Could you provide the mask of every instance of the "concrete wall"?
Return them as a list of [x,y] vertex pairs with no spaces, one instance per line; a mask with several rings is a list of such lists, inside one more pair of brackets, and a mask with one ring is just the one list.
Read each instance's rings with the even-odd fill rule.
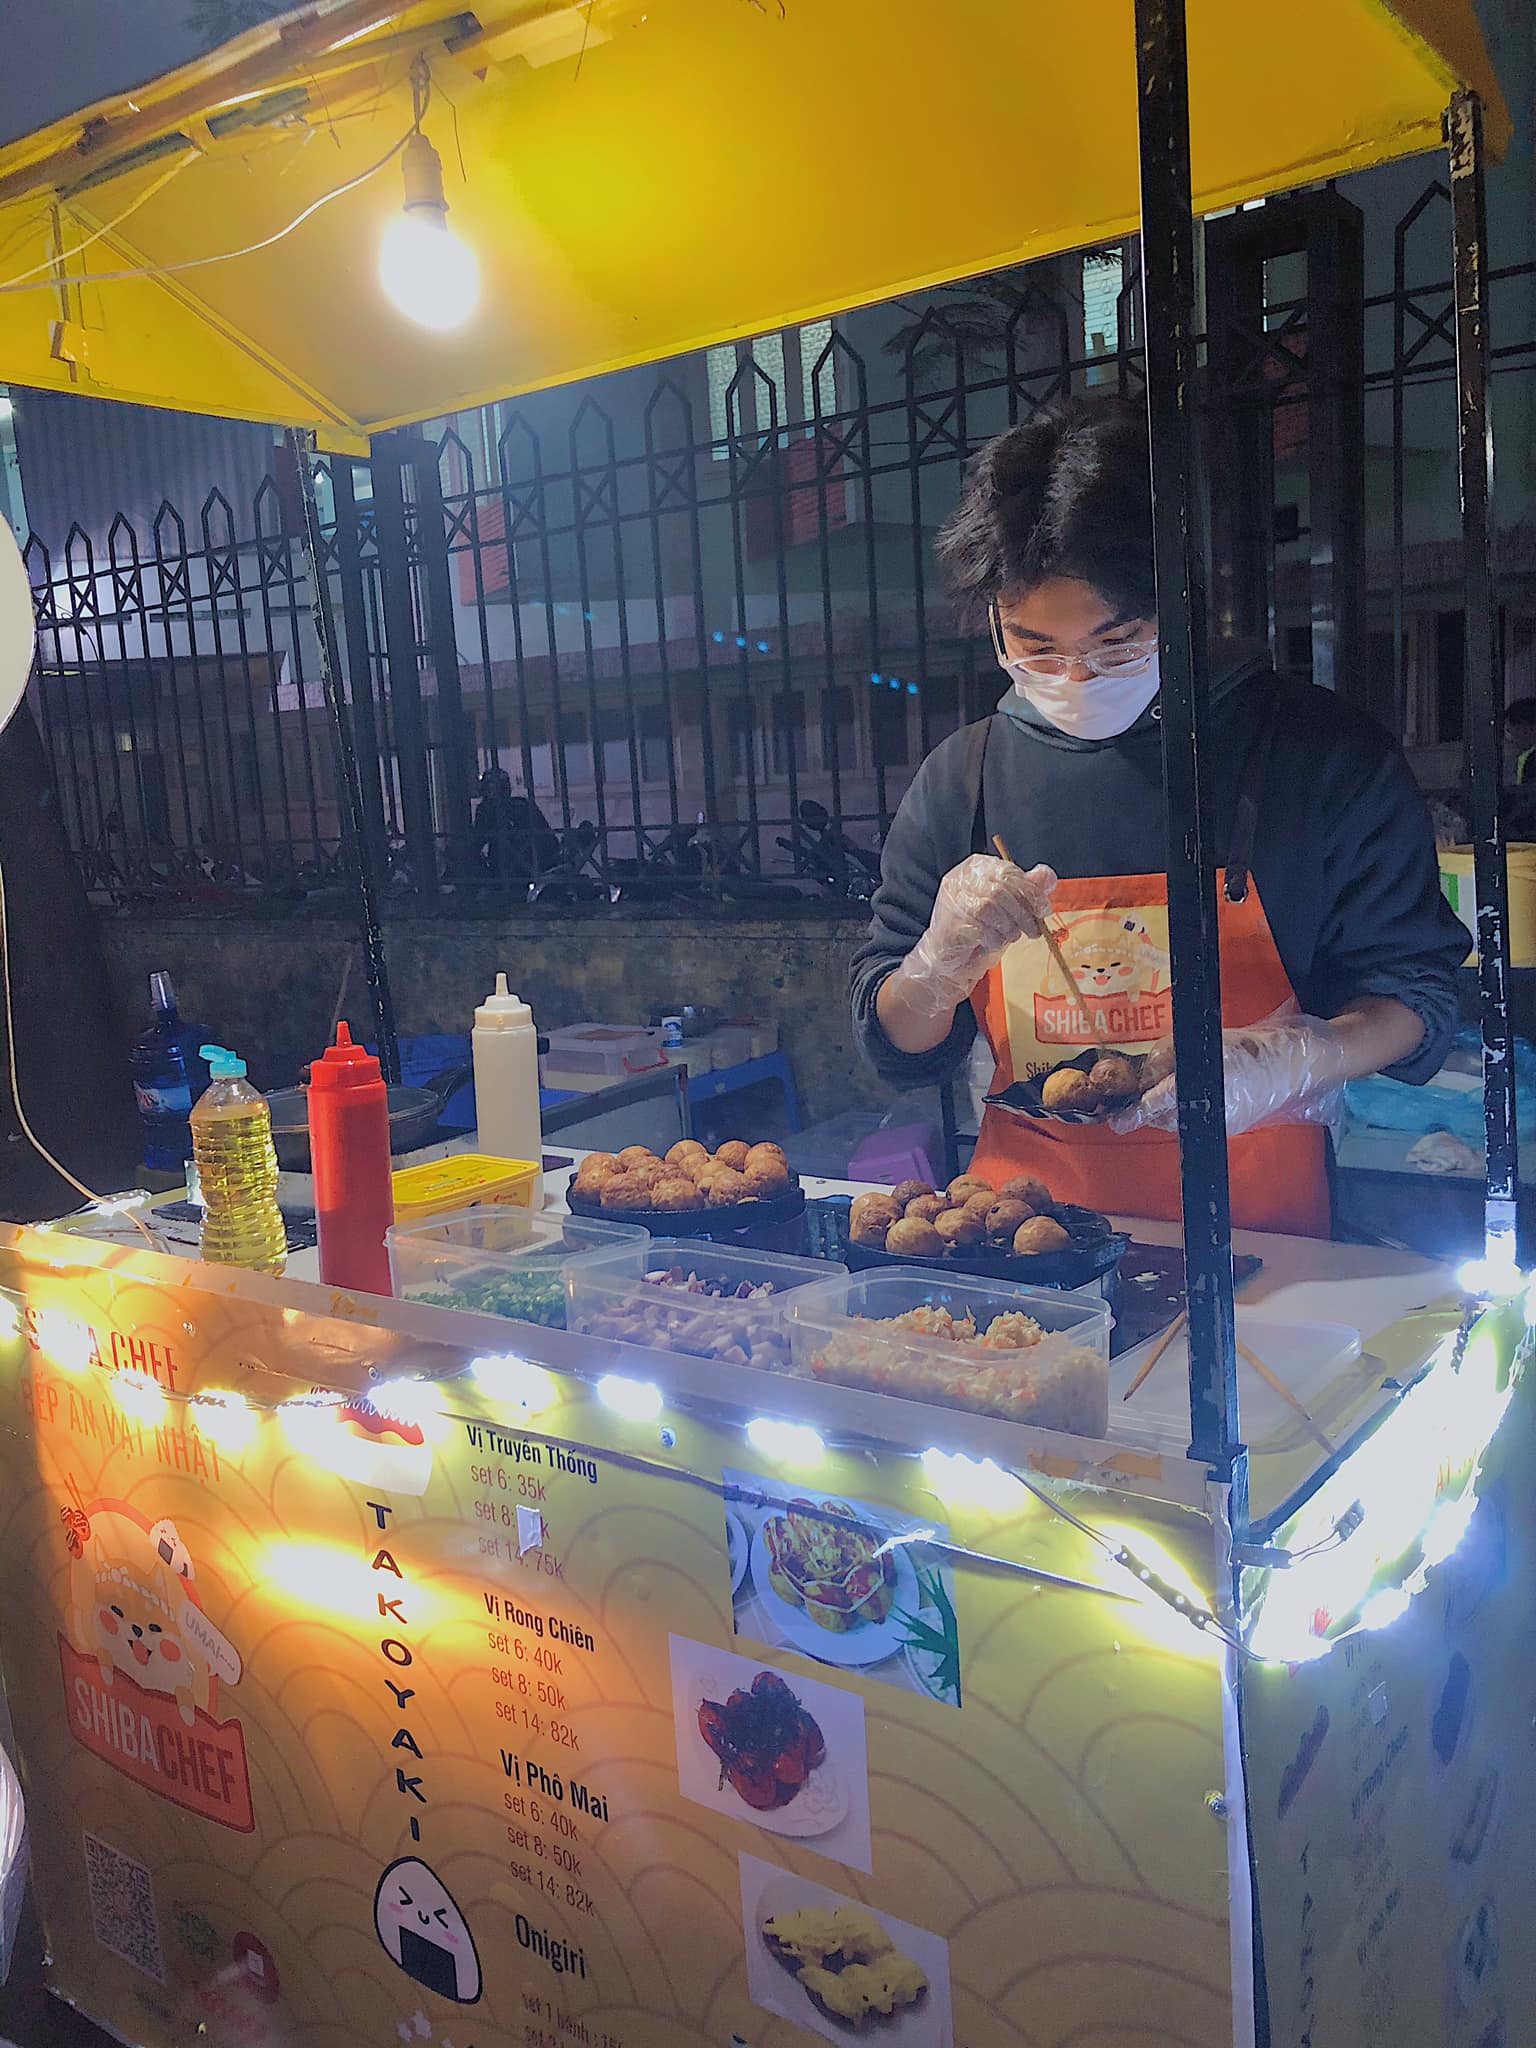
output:
[[[499,968],[532,1005],[541,1029],[592,1019],[616,1022],[642,1019],[657,1005],[686,1002],[779,1017],[782,1045],[793,1061],[804,1120],[818,1121],[852,1107],[882,1107],[892,1099],[864,1066],[853,1045],[847,1000],[848,960],[866,925],[862,916],[811,922],[775,918],[643,917],[629,911],[616,916],[396,919],[388,926],[387,949],[401,1033],[465,1032]],[[126,1032],[140,1027],[151,969],[170,970],[185,1014],[214,1029],[250,1060],[253,1076],[264,1087],[288,1084],[325,1043],[345,977],[345,1014],[356,1029],[368,1019],[360,946],[346,923],[301,919],[280,923],[252,918],[201,920],[136,916],[102,920],[102,939]]]

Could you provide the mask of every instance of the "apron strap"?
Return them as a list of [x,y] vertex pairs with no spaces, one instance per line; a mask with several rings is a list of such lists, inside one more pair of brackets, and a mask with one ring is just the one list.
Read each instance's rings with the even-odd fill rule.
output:
[[1277,729],[1280,691],[1276,680],[1244,766],[1224,871],[1224,899],[1236,905],[1247,900],[1258,819],[1259,801]]

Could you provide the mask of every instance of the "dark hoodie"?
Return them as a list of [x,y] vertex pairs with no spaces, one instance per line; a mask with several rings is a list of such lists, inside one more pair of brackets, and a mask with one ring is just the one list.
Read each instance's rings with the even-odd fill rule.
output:
[[[1470,943],[1440,891],[1434,842],[1425,805],[1397,746],[1377,725],[1331,693],[1275,676],[1262,652],[1218,650],[1207,731],[1212,770],[1209,843],[1219,864],[1231,839],[1241,775],[1275,691],[1274,738],[1261,784],[1252,871],[1287,976],[1307,1013],[1328,1017],[1365,994],[1397,998],[1426,1024],[1423,1042],[1392,1074],[1419,1083],[1440,1070],[1457,1022],[1454,974]],[[1088,742],[1059,732],[1011,689],[990,721],[985,774],[985,834],[998,833],[1022,866],[1045,862],[1064,878],[1166,871],[1168,836],[1156,705],[1124,736]],[[877,988],[923,935],[941,878],[974,850],[976,727],[952,734],[921,764],[886,837],[870,932],[851,968],[853,1016],[862,1047],[884,1079],[900,1089],[931,1085],[952,1071],[976,1037],[973,1012],[964,1004],[946,1041],[928,1054],[904,1055],[890,1044],[875,1015]]]

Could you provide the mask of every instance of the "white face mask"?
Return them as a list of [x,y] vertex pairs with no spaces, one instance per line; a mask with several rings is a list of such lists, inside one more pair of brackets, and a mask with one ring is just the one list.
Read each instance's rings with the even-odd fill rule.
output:
[[1065,734],[1085,740],[1103,740],[1128,732],[1157,696],[1160,682],[1158,661],[1155,654],[1148,667],[1131,676],[1097,676],[1080,683],[1061,677],[1044,677],[1023,672],[1007,662],[1002,663],[1022,696],[1047,721]]

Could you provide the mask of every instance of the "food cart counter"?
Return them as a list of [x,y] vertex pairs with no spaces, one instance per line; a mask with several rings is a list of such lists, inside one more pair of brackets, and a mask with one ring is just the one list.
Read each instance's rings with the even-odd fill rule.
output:
[[[1093,1440],[869,1391],[408,1301],[385,1303],[43,1230],[0,1232],[5,1551],[27,1562],[0,1592],[0,1626],[57,1980],[78,2003],[133,2039],[325,2040],[432,2039],[772,2047],[863,2031],[904,2044],[1017,2044],[1079,2031],[1215,2044],[1252,2037],[1251,1861],[1266,1914],[1267,2004],[1280,2039],[1324,1983],[1322,1914],[1351,1930],[1330,1952],[1331,1995],[1364,1998],[1356,1949],[1390,1958],[1402,2000],[1467,1933],[1466,1875],[1493,1886],[1525,1823],[1510,1677],[1532,1511],[1508,1470],[1530,1438],[1528,1385],[1501,1429],[1528,1338],[1521,1303],[1470,1314],[1430,1263],[1351,1247],[1264,1240],[1251,1303],[1275,1324],[1352,1323],[1365,1347],[1309,1404],[1335,1456],[1280,1420],[1252,1464],[1270,1507],[1238,1559],[1211,1473],[1134,1419]],[[1421,1805],[1431,1798],[1472,1863],[1408,1861]],[[1458,1976],[1446,2013],[1486,2012],[1491,1994]],[[1527,1966],[1506,1950],[1500,1998]]]

